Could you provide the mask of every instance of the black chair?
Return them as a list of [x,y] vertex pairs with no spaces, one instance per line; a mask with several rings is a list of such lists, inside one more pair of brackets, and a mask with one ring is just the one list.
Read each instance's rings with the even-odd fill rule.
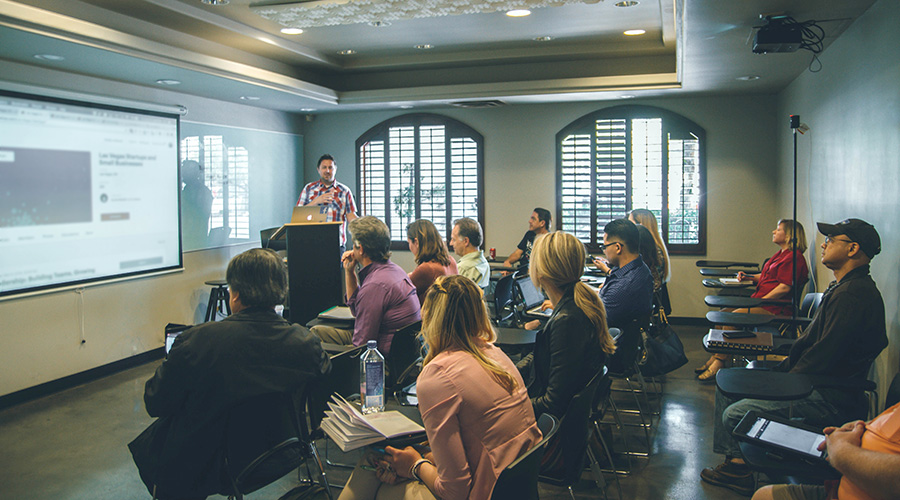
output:
[[225,469],[232,487],[230,495],[239,500],[243,499],[243,495],[251,493],[279,479],[305,463],[310,486],[314,485],[307,460],[312,459],[318,468],[321,485],[331,499],[324,470],[314,443],[309,434],[306,422],[306,408],[310,393],[307,389],[298,397],[297,393],[269,393],[247,398],[234,407],[229,414],[225,438]]
[[541,451],[555,434],[559,428],[559,422],[552,414],[542,414],[537,422],[543,438],[502,471],[497,480],[491,498],[493,500],[538,500],[539,496],[537,486],[540,463],[542,455]]
[[606,382],[606,394],[608,395],[608,381],[607,370],[605,366],[601,371],[594,375],[585,388],[575,395],[568,405],[560,423],[560,431],[556,439],[563,466],[563,474],[560,478],[543,474],[539,476],[538,481],[549,484],[566,487],[571,498],[575,499],[572,487],[579,481],[585,468],[585,462],[589,459],[590,467],[595,481],[606,497],[606,483],[597,460],[589,444],[589,439],[592,432],[591,418],[597,403],[596,399],[598,388]]
[[[625,426],[642,428],[644,432],[646,451],[627,450],[622,453],[631,456],[649,458],[652,448],[649,430],[652,426],[652,417],[660,413],[651,409],[648,386],[640,371],[639,362],[644,353],[641,347],[644,332],[649,326],[650,318],[649,314],[633,320],[624,326],[618,336],[614,336],[617,347],[616,352],[607,362],[610,378],[625,381],[626,389],[613,388],[614,392],[629,392],[633,395],[636,407],[620,409],[610,397],[610,405],[617,423]],[[639,418],[638,422],[626,422],[620,417],[624,415],[635,415]],[[642,404],[639,395],[643,395],[646,404]]]
[[411,378],[415,378],[417,369],[422,358],[421,353],[421,344],[418,338],[422,322],[420,320],[403,327],[396,331],[393,337],[390,352],[385,356],[385,360],[388,372],[385,381],[386,395],[394,392],[408,384]]
[[508,320],[514,316],[514,309],[512,308],[513,300],[514,276],[511,274],[501,278],[497,283],[494,291],[492,304],[493,308],[492,320],[497,324]]
[[286,251],[286,239],[282,237],[282,238],[276,240],[272,240],[271,237],[280,227],[269,228],[260,230],[261,248],[268,248],[277,251]]

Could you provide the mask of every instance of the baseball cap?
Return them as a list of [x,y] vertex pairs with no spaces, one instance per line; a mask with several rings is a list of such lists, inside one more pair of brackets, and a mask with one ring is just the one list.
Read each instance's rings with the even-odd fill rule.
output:
[[851,240],[859,244],[862,251],[871,259],[881,251],[881,244],[879,235],[873,226],[865,221],[858,219],[851,218],[832,224],[818,222],[817,225],[819,232],[827,236],[845,235]]

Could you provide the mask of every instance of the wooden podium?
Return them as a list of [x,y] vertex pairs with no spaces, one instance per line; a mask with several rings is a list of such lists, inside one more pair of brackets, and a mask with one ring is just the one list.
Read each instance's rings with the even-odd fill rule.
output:
[[290,311],[289,320],[293,323],[305,324],[326,309],[343,303],[342,290],[342,273],[340,247],[340,233],[342,222],[328,222],[326,223],[288,223],[278,230],[273,238],[285,237],[288,263]]

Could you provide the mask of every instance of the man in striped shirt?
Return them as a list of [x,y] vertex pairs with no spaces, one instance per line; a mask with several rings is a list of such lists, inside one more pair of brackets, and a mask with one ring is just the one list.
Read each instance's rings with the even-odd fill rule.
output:
[[301,192],[297,205],[301,206],[312,205],[326,205],[327,222],[341,221],[340,242],[342,255],[346,247],[346,229],[349,222],[357,218],[355,202],[351,191],[347,186],[336,181],[336,175],[337,167],[333,157],[329,154],[325,154],[318,159],[317,168],[320,179],[305,186]]

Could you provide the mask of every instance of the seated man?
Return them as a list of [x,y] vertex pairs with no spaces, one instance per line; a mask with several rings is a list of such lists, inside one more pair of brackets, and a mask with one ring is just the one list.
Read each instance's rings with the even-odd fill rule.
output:
[[389,259],[391,239],[388,227],[380,220],[371,215],[350,221],[349,229],[354,241],[353,248],[342,255],[342,262],[345,273],[346,292],[348,296],[345,301],[356,318],[353,330],[337,328],[325,325],[314,325],[311,330],[325,342],[346,345],[365,345],[368,340],[377,340],[379,351],[384,355],[389,354],[394,334],[398,330],[421,319],[419,302],[416,289],[405,271]]
[[529,230],[525,234],[519,243],[516,250],[503,262],[504,266],[510,267],[517,262],[520,267],[528,267],[532,248],[536,237],[546,234],[550,232],[551,219],[551,215],[549,211],[543,208],[535,208],[528,221]]
[[[833,271],[835,279],[824,292],[823,299],[811,323],[792,346],[789,356],[775,369],[797,373],[865,380],[872,362],[888,344],[885,325],[885,310],[881,295],[869,273],[869,263],[881,250],[880,239],[874,227],[860,219],[849,219],[835,224],[818,223],[819,232],[827,236],[822,246],[821,263]],[[725,454],[726,462],[714,468],[703,469],[700,476],[704,481],[748,495],[753,492],[754,480],[740,457],[739,447],[730,433],[749,410],[803,418],[811,425],[832,425],[861,417],[866,407],[862,390],[816,389],[805,400],[779,401],[748,399],[734,401],[717,392],[714,422],[714,452]]]
[[634,320],[649,315],[652,307],[653,279],[649,269],[639,254],[640,242],[639,230],[635,224],[626,219],[617,219],[608,223],[604,228],[604,243],[602,248],[610,267],[609,274],[599,293],[606,310],[608,326],[622,329],[623,335],[618,339],[616,352],[611,356],[608,363],[609,369],[612,373],[622,373],[630,367],[641,339],[639,335],[624,335],[625,328]]
[[488,288],[490,281],[490,267],[480,248],[483,238],[483,233],[480,223],[470,218],[462,218],[455,221],[451,234],[450,243],[456,254],[461,257],[457,264],[458,273],[473,280],[482,289]]
[[824,500],[832,498],[849,499],[894,499],[900,491],[900,404],[896,404],[868,423],[857,420],[846,424],[840,428],[825,427],[826,441],[819,446],[820,451],[827,449],[829,463],[843,475],[838,482],[830,481],[823,485],[770,485],[762,488],[753,495],[753,500]]
[[224,473],[224,439],[229,409],[246,398],[269,393],[299,390],[307,383],[329,373],[331,365],[317,338],[304,327],[289,323],[275,312],[274,307],[283,302],[287,289],[287,273],[281,258],[272,250],[252,249],[233,257],[226,270],[232,314],[221,322],[208,322],[189,329],[177,338],[166,359],[146,384],[144,400],[149,416],[160,417],[129,445],[142,479],[150,491],[161,499],[205,498],[212,494],[231,491],[231,485]]

